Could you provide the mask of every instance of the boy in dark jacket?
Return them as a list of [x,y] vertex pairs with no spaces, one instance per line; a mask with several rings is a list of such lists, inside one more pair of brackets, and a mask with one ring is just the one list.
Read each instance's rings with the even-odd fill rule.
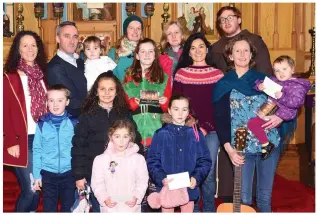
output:
[[74,124],[78,121],[64,110],[69,103],[70,92],[64,85],[58,84],[49,88],[47,94],[47,100],[49,111],[50,112],[42,117],[37,124],[33,145],[33,173],[35,181],[35,190],[42,190],[43,196],[43,212],[57,212],[58,200],[59,196],[61,199],[61,212],[70,212],[70,209],[74,202],[74,198],[75,182],[71,170],[71,159],[72,137],[74,133]]

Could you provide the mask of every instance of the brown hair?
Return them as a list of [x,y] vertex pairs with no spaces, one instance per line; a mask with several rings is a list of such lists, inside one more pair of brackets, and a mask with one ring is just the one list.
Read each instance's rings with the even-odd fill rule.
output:
[[126,119],[124,120],[117,120],[113,122],[111,126],[108,130],[108,134],[110,138],[115,132],[118,129],[126,128],[127,129],[129,133],[131,138],[131,142],[134,142],[136,137],[135,127],[134,126],[130,120]]
[[[237,17],[237,18],[241,18],[242,20],[242,16],[241,13],[239,9],[233,6],[225,6],[221,8],[220,8],[218,12],[217,11],[216,20],[216,28],[219,33],[221,36],[225,34],[224,33],[221,27],[220,18],[221,14],[225,11],[227,10],[231,10]],[[239,25],[241,29],[242,21]]]
[[150,80],[151,81],[155,83],[163,83],[164,81],[164,73],[162,68],[160,65],[158,58],[158,49],[155,43],[152,39],[146,38],[144,39],[139,41],[138,45],[136,47],[134,56],[134,60],[132,66],[127,69],[126,74],[124,79],[124,83],[126,83],[129,76],[132,76],[133,81],[137,82],[138,83],[142,82],[142,70],[140,62],[141,61],[136,59],[136,54],[138,54],[140,49],[141,44],[147,43],[151,43],[154,47],[155,55],[154,60],[151,66],[148,68]]
[[[93,43],[96,44],[100,47],[101,53],[100,55],[103,56],[107,53],[106,52],[107,47],[104,47],[104,45],[102,45],[101,39],[96,36],[90,36],[86,38],[83,42],[83,51],[85,51],[85,50],[89,44]],[[86,57],[85,55],[85,59],[86,61]]]
[[225,59],[228,65],[228,69],[233,70],[231,69],[235,69],[235,67],[234,62],[228,57],[231,55],[232,55],[233,48],[236,42],[241,41],[245,41],[249,44],[250,48],[250,51],[252,55],[250,60],[249,65],[250,68],[255,66],[255,59],[257,51],[255,47],[248,38],[242,35],[240,35],[229,41],[229,42],[225,47],[224,53]]
[[286,55],[281,55],[283,56],[280,56],[274,60],[273,65],[277,63],[281,63],[285,61],[288,63],[291,68],[295,68],[295,62],[290,56]]
[[186,41],[184,33],[184,30],[181,25],[179,21],[175,20],[172,20],[168,22],[164,27],[160,41],[161,51],[163,53],[167,51],[167,48],[171,47],[168,41],[167,40],[167,35],[166,33],[169,27],[175,24],[176,25],[180,28],[180,31],[182,35],[182,37],[180,45],[183,46]]
[[62,91],[64,92],[67,99],[70,99],[70,94],[71,94],[67,87],[66,87],[62,84],[56,84],[51,86],[47,89],[47,93],[45,94],[48,94],[48,92],[56,90],[57,91]]

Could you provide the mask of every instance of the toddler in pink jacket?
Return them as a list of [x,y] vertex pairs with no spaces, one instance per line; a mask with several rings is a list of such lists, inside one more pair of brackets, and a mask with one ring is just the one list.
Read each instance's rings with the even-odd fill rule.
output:
[[109,135],[109,141],[108,146],[104,153],[96,157],[93,163],[91,185],[93,192],[99,203],[101,212],[111,213],[112,212],[141,212],[141,203],[147,189],[149,176],[145,160],[143,156],[137,153],[139,149],[138,145],[132,142],[135,137],[135,133],[134,128],[130,121],[124,120],[116,120],[113,124],[108,133]]

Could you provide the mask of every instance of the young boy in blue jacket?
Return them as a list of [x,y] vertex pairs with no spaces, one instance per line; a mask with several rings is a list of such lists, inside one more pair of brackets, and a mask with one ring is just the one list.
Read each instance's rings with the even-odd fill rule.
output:
[[64,110],[69,103],[70,92],[64,85],[58,84],[50,87],[47,92],[47,101],[49,112],[40,119],[37,124],[33,145],[33,173],[35,181],[35,190],[42,190],[43,198],[43,212],[57,212],[58,202],[58,198],[61,197],[61,212],[69,212],[74,202],[75,181],[72,175],[71,168],[71,156],[72,138],[74,134],[74,126],[78,121]]

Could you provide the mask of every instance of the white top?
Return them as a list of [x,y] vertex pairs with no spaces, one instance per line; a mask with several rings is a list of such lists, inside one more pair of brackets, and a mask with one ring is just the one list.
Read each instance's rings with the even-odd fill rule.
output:
[[[36,123],[33,119],[32,115],[31,114],[31,98],[28,86],[28,78],[25,74],[25,76],[21,76],[20,74],[20,76],[22,83],[25,98],[26,106],[27,120],[28,134],[35,134],[36,127]],[[41,82],[41,83],[45,92],[46,92],[46,88],[44,83],[42,79]]]
[[100,74],[108,71],[109,70],[113,70],[117,65],[112,59],[107,56],[102,56],[98,59],[91,60],[87,59],[85,63],[85,76],[87,80],[87,91],[89,91],[92,86],[97,78]]
[[67,62],[71,64],[77,68],[77,63],[76,61],[79,57],[80,56],[76,53],[73,54],[73,56],[71,56],[58,49],[57,54],[58,56]]

